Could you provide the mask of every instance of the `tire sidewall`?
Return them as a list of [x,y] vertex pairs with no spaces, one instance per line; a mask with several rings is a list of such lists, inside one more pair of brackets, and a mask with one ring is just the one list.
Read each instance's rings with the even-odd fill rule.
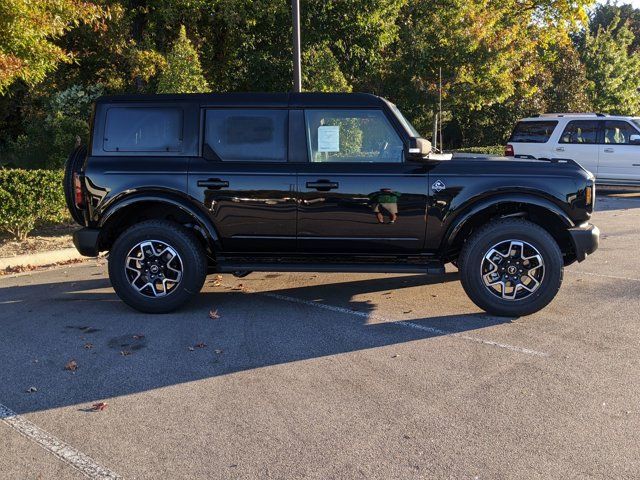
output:
[[[461,271],[461,279],[464,289],[474,303],[487,312],[502,316],[524,316],[535,312],[545,307],[556,295],[562,282],[563,272],[563,261],[562,254],[556,242],[551,235],[540,227],[530,222],[522,221],[515,223],[496,224],[494,228],[485,229],[472,239],[463,252]],[[481,273],[481,266],[487,252],[495,245],[506,240],[521,240],[530,244],[540,252],[545,266],[541,285],[533,294],[522,300],[504,300],[491,293],[484,284]]]
[[[167,227],[160,224],[148,224],[144,222],[124,232],[116,241],[109,254],[109,275],[113,288],[121,299],[130,306],[137,310],[148,313],[167,313],[178,308],[200,291],[206,276],[206,263],[203,250],[190,232],[178,225],[166,221]],[[156,240],[161,241],[174,248],[181,258],[183,266],[182,281],[175,289],[165,297],[148,297],[138,292],[130,283],[126,275],[125,266],[126,256],[135,245],[146,240]]]

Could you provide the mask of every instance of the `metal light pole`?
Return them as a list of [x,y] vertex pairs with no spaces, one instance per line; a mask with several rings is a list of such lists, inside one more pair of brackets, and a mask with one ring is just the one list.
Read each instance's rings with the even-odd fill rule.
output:
[[294,75],[294,92],[301,92],[301,86],[302,82],[301,73],[301,63],[300,18],[300,4],[299,0],[292,0],[293,26],[293,59],[294,69],[293,67]]

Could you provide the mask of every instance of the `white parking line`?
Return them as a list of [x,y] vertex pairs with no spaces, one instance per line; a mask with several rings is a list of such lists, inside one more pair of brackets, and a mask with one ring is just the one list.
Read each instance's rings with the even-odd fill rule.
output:
[[368,319],[375,319],[389,324],[423,331],[437,335],[454,337],[482,344],[505,349],[519,353],[543,357],[549,357],[548,353],[517,346],[501,343],[472,336],[457,332],[444,330],[432,327],[422,325],[408,321],[399,321],[391,319],[372,313],[363,312],[342,307],[297,298],[269,292],[257,292],[252,292],[264,296],[293,303],[300,304],[344,314],[352,315]]
[[114,480],[123,478],[112,471],[100,465],[88,456],[46,432],[37,426],[16,413],[4,405],[0,404],[0,420],[28,439],[36,443],[44,449],[79,471],[87,477],[92,479],[101,480]]

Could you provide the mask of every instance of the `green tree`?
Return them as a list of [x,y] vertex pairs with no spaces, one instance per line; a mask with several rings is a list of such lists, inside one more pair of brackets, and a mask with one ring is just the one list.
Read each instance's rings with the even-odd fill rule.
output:
[[590,16],[588,31],[595,36],[601,28],[608,30],[613,28],[615,33],[621,27],[625,25],[629,28],[634,35],[634,40],[631,46],[631,51],[638,51],[640,48],[640,9],[635,8],[629,4],[620,4],[609,2],[597,5]]
[[308,47],[301,58],[304,65],[303,74],[303,83],[305,90],[309,91],[326,92],[350,92],[352,89],[341,70],[337,60],[327,44],[323,44],[316,46]]
[[29,84],[34,84],[43,80],[47,74],[54,70],[59,62],[71,62],[74,56],[56,44],[55,40],[82,21],[97,22],[105,13],[93,3],[74,0],[31,1],[27,0],[3,0],[0,4],[0,94],[6,93],[7,87],[19,78]]
[[606,113],[634,115],[640,113],[640,94],[638,90],[640,86],[640,56],[636,54],[629,54],[630,47],[634,40],[634,36],[626,25],[619,25],[621,19],[617,18],[608,30],[600,27],[595,35],[588,34],[585,39],[585,47],[582,54],[587,76],[592,83],[589,94],[593,107],[598,111]]
[[181,26],[178,38],[167,56],[167,65],[160,75],[158,82],[158,93],[198,93],[210,91],[208,84],[203,75],[201,66],[197,51],[187,37],[185,27]]
[[78,140],[86,145],[89,134],[89,120],[92,104],[103,92],[103,86],[99,84],[86,87],[75,85],[63,91],[54,93],[46,102],[42,109],[29,113],[26,118],[24,128],[24,133],[9,141],[5,160],[20,167],[54,169],[62,166]]

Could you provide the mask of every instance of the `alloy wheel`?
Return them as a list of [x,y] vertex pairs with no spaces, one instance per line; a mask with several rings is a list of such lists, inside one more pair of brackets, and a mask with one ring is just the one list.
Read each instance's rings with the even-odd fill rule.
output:
[[539,251],[531,244],[521,240],[510,239],[501,242],[490,248],[484,256],[481,266],[481,273],[484,285],[494,295],[505,300],[522,300],[529,297],[540,288],[544,278],[545,267],[543,258]]
[[183,265],[181,257],[174,248],[165,242],[157,240],[147,240],[138,243],[127,254],[125,262],[125,273],[130,285],[142,295],[153,298],[166,296],[177,290],[183,275]]

